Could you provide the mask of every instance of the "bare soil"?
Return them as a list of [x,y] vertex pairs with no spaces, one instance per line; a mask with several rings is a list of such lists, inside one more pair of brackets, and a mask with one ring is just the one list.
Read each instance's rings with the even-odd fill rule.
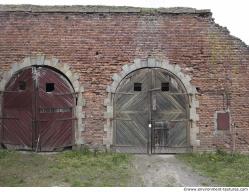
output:
[[214,185],[209,178],[202,176],[195,172],[189,167],[185,164],[179,160],[173,155],[135,155],[132,162],[134,169],[134,179],[132,185],[136,186],[157,187],[191,187],[210,186],[214,186]]

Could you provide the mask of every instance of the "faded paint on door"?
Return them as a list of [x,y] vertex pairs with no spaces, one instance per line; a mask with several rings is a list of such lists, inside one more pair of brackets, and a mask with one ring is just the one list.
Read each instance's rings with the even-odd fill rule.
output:
[[[155,68],[144,68],[131,73],[122,80],[115,93],[114,102],[114,147],[117,151],[133,153],[173,153],[183,151],[189,147],[188,136],[188,96],[181,82],[172,74],[163,69]],[[140,84],[141,88],[140,90],[135,87]]]
[[64,148],[62,147],[72,146],[73,120],[74,122],[73,115],[74,96],[72,95],[72,91],[68,82],[63,76],[58,73],[47,68],[38,68],[37,71],[38,79],[37,114],[38,127],[37,133],[37,137],[40,141],[39,146],[42,151],[51,151],[58,148]]
[[35,66],[24,70],[13,76],[12,78],[6,87],[3,98],[3,111],[2,134],[2,143],[8,148],[43,151],[51,151],[66,147],[71,146],[73,141],[72,137],[73,133],[73,114],[74,98],[73,91],[69,82],[65,79],[63,75],[48,68]]
[[32,132],[33,126],[32,127],[33,119],[33,104],[34,88],[32,76],[32,68],[24,70],[13,76],[6,86],[5,91],[3,95],[3,108],[2,112],[3,112],[1,136],[2,143],[7,147],[11,147],[17,149],[28,149],[26,150],[32,149],[33,144],[32,142],[33,130]]
[[[149,122],[148,122],[150,107],[148,104],[148,95],[150,87],[151,80],[145,74],[149,73],[149,69],[143,69],[145,70],[140,70],[127,76],[121,83],[116,91],[114,100],[115,106],[115,116],[114,120],[115,126],[115,146],[120,148],[121,150],[124,149],[128,152],[132,152],[147,153],[148,147],[148,139],[149,135],[147,126]],[[134,83],[142,83],[141,89],[134,90]]]

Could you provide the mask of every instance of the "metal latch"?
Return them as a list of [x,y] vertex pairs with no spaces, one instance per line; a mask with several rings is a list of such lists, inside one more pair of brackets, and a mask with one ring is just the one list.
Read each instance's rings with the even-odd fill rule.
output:
[[156,95],[153,95],[152,98],[152,110],[155,111],[156,111]]

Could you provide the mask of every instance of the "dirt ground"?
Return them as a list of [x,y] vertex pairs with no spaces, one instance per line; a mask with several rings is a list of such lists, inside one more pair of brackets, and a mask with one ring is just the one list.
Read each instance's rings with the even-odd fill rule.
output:
[[135,155],[133,161],[134,171],[133,169],[135,175],[134,180],[132,185],[140,186],[153,187],[190,187],[211,186],[215,186],[211,181],[211,180],[205,177],[201,176],[196,173],[189,167],[179,160],[173,155]]

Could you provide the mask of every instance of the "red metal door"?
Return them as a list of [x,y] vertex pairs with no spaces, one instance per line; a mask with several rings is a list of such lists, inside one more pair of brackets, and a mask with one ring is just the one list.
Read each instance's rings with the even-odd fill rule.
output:
[[12,78],[7,85],[4,93],[3,100],[2,136],[1,141],[7,148],[22,149],[41,151],[52,151],[72,145],[73,117],[74,96],[71,86],[65,77],[59,73],[54,71],[51,69],[43,67],[31,67],[20,72],[12,77]]
[[72,146],[73,120],[73,113],[74,97],[72,93],[71,86],[68,82],[63,76],[56,72],[47,68],[38,67],[36,72],[37,76],[38,85],[37,100],[37,134],[36,132],[38,145],[41,151],[51,151],[56,150],[59,148],[63,149],[63,148],[68,146]]
[[3,111],[2,124],[2,139],[1,137],[2,143],[8,148],[13,149],[32,149],[33,145],[32,141],[33,125],[32,127],[33,113],[33,96],[34,88],[32,76],[32,68],[24,70],[13,76],[7,85],[4,92],[3,97],[3,108],[2,113]]

